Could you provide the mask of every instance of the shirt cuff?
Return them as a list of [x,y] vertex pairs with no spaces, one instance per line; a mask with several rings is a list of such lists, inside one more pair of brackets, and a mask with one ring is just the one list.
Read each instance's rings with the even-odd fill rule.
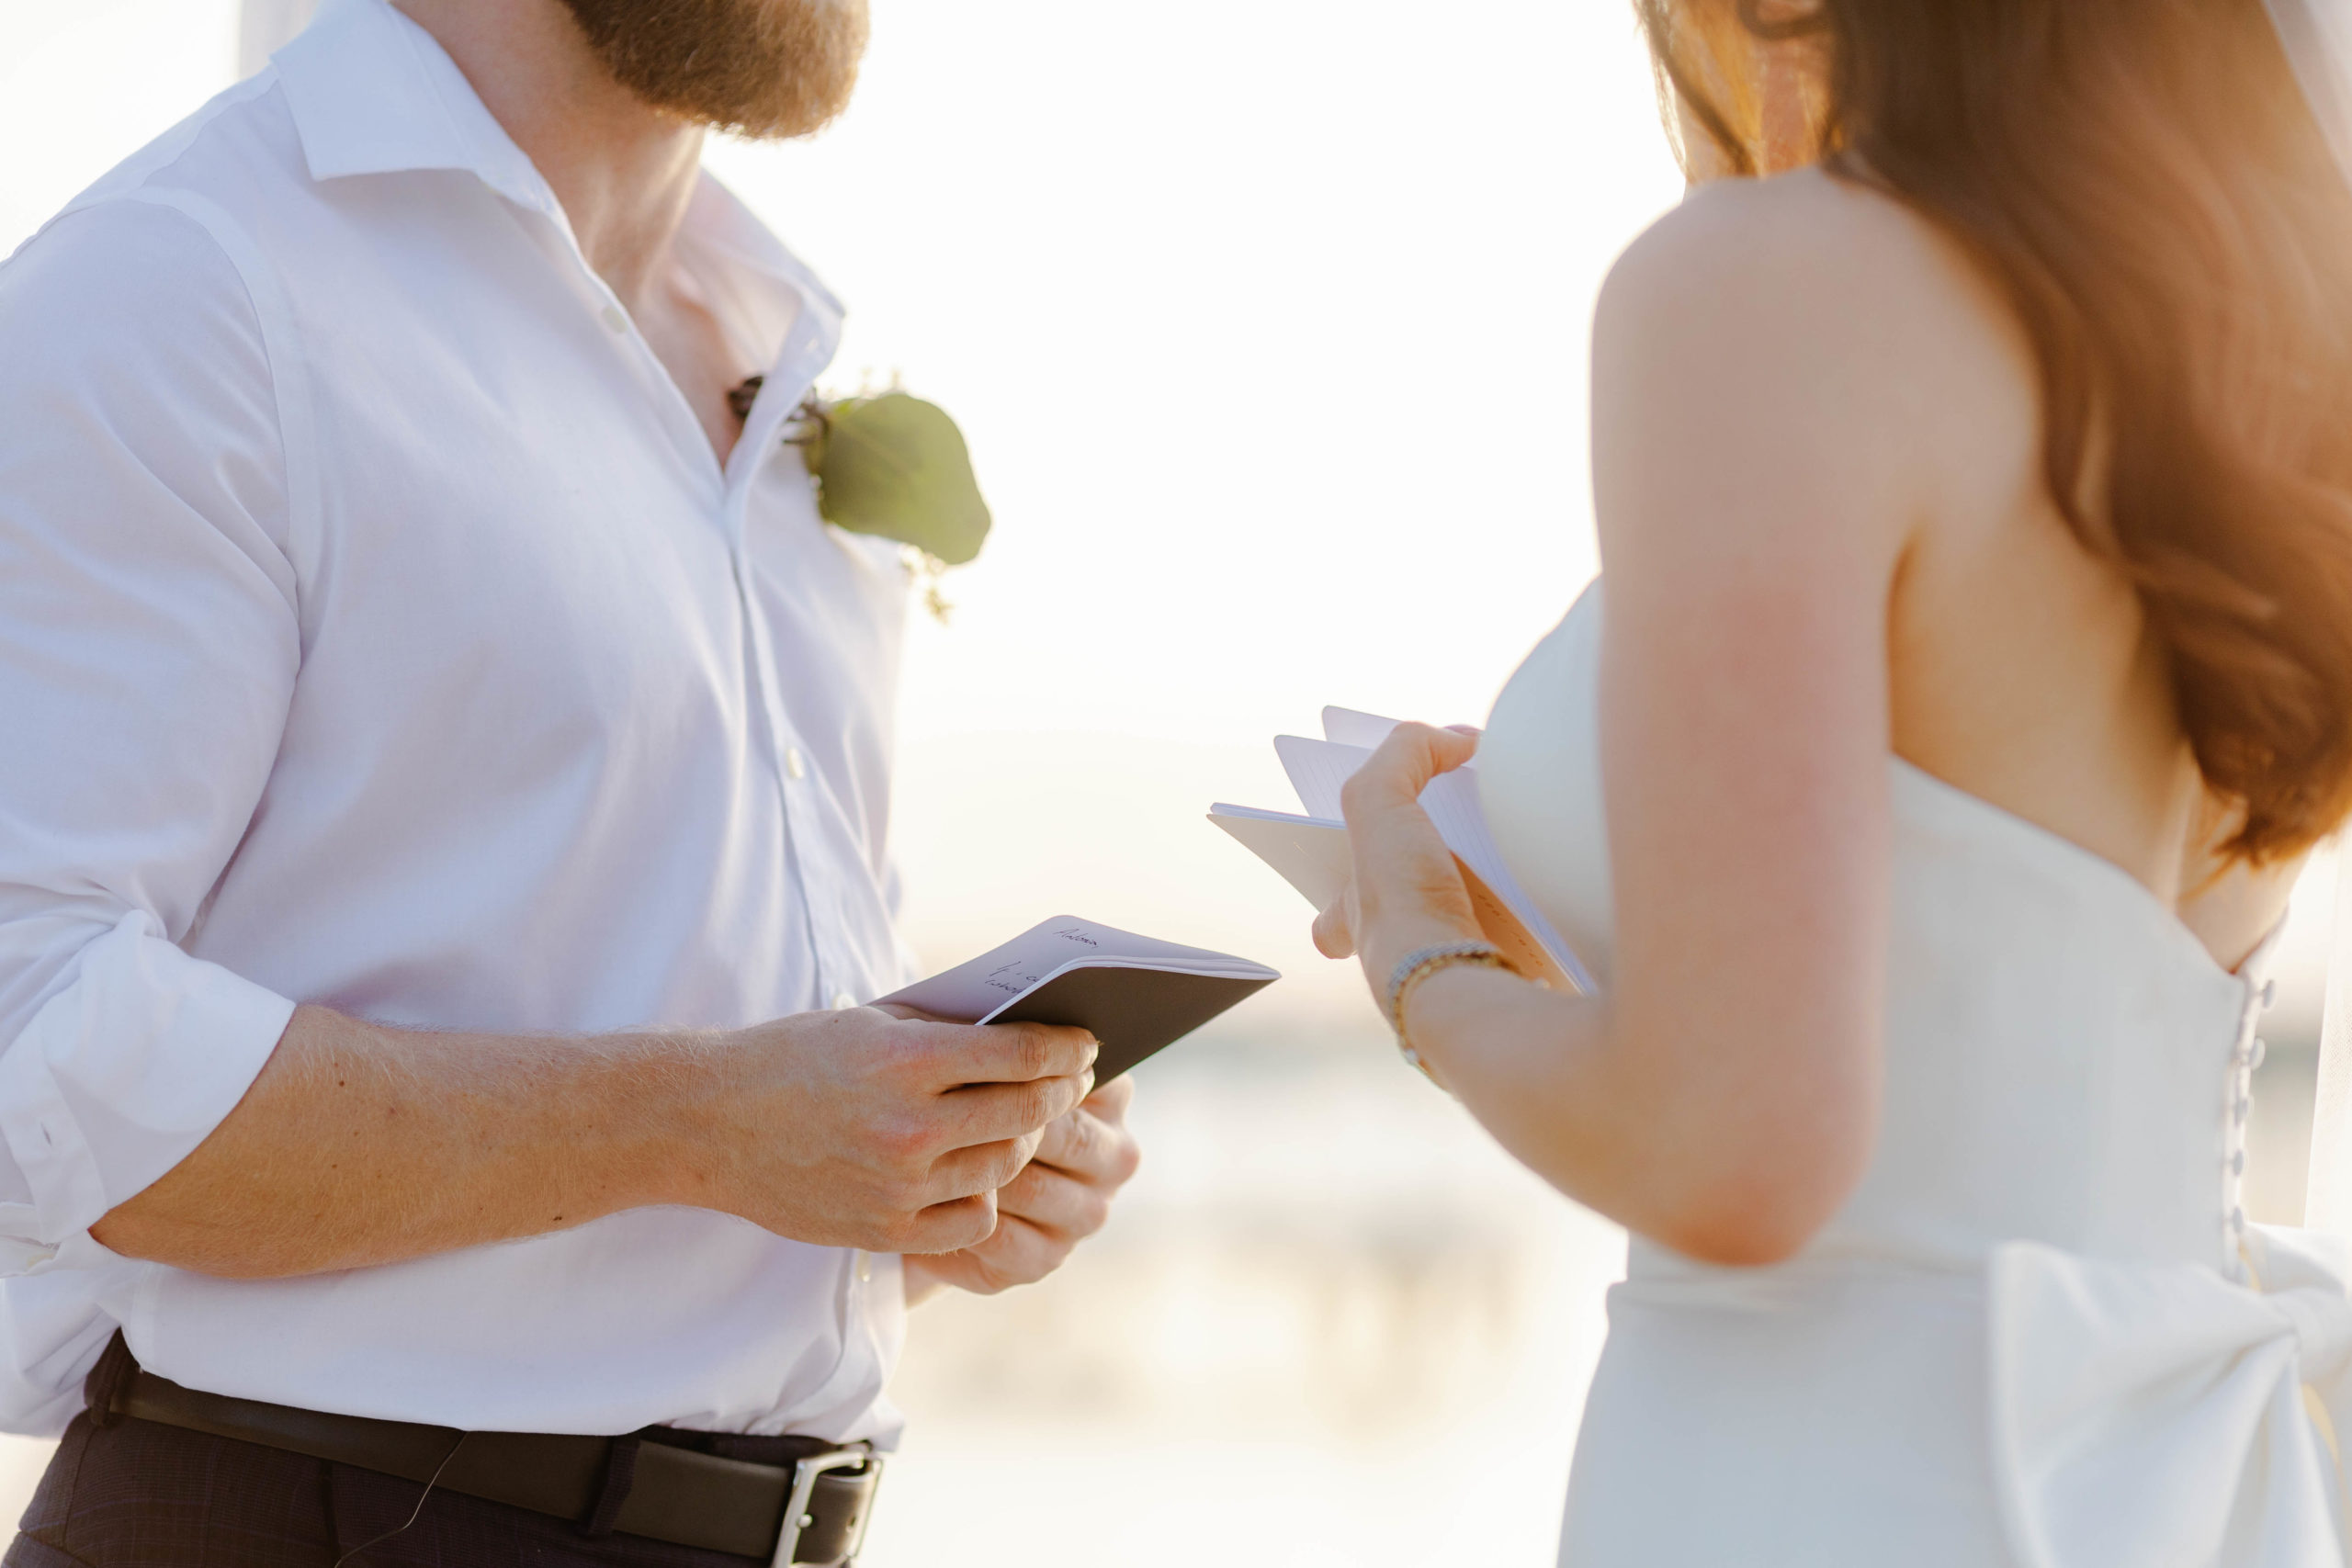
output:
[[0,1203],[0,1277],[69,1266],[75,1249],[68,1246],[113,1208],[144,1190],[186,1158],[234,1109],[276,1049],[296,1005],[216,965],[191,958],[165,939],[153,916],[134,910],[82,951],[73,982],[45,1003],[0,1057],[0,1141],[22,1175],[30,1203]]

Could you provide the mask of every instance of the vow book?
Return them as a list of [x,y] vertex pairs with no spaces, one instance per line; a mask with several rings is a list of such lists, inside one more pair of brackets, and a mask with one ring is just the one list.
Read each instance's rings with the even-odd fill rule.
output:
[[950,1021],[979,1024],[1033,1022],[1085,1028],[1100,1042],[1095,1071],[1098,1084],[1108,1082],[1280,978],[1274,969],[1232,955],[1168,942],[1071,917],[1056,917],[983,955],[881,998]]
[[[1329,706],[1323,712],[1324,738],[1276,737],[1275,750],[1305,810],[1303,816],[1220,803],[1212,807],[1209,818],[1277,872],[1319,909],[1345,892],[1354,871],[1340,806],[1341,789],[1398,721]],[[1419,801],[1456,859],[1484,932],[1521,974],[1560,988],[1589,992],[1594,988],[1588,974],[1546,918],[1527,898],[1504,862],[1485,821],[1473,763],[1431,780]]]

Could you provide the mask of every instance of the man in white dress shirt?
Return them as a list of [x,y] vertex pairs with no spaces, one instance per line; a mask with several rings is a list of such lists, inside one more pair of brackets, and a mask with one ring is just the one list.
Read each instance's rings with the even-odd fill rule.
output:
[[815,130],[844,103],[865,40],[864,0],[335,0],[272,64],[113,172],[0,266],[0,1426],[67,1437],[7,1564],[333,1562],[402,1529],[366,1561],[834,1562],[853,1552],[896,1421],[882,1395],[910,1296],[1036,1280],[1095,1227],[1134,1165],[1123,1082],[1091,1094],[1093,1042],[1076,1031],[948,1027],[856,1006],[909,980],[886,852],[892,702],[907,583],[895,546],[830,528],[782,427],[835,352],[841,307],[697,163],[706,126],[781,137]]

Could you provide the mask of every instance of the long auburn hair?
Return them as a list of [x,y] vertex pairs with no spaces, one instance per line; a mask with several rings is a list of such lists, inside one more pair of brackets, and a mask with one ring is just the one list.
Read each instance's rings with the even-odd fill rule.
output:
[[1755,174],[1765,141],[1752,64],[1775,50],[1813,51],[1821,89],[1804,132],[1830,173],[1898,198],[1962,243],[2007,295],[2038,354],[2047,489],[2082,544],[2116,565],[2137,589],[2150,633],[2167,657],[2179,721],[2210,790],[2236,815],[2226,854],[2257,865],[2301,852],[2352,816],[2352,191],[2305,103],[2259,0],[1635,0],[1670,111],[1675,98],[1737,173]]

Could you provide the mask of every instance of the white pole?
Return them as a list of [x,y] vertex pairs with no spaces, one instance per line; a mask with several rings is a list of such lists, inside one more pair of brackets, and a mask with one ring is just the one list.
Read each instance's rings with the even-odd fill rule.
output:
[[309,20],[317,0],[243,0],[239,44],[239,75],[241,79],[259,71],[274,51],[294,37]]

